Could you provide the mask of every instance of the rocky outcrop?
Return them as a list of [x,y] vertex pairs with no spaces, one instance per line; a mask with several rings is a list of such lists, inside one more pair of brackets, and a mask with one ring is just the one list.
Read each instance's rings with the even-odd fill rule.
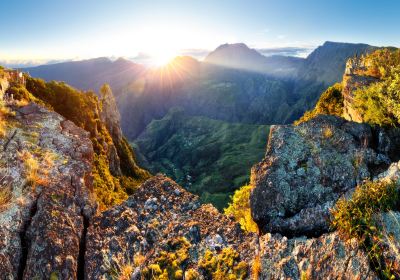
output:
[[379,279],[375,273],[370,268],[367,255],[360,247],[357,241],[353,239],[345,241],[339,237],[337,233],[332,233],[323,235],[318,238],[313,238],[309,239],[303,238],[288,239],[279,235],[266,234],[260,239],[261,247],[261,259],[262,269],[260,275],[260,279],[268,279],[268,280],[281,279]]
[[237,223],[220,213],[210,205],[200,205],[198,197],[187,192],[173,181],[163,176],[159,175],[147,180],[125,203],[102,213],[94,218],[93,223],[88,230],[86,249],[85,273],[88,279],[101,279],[110,277],[110,271],[120,268],[125,264],[133,264],[138,256],[144,256],[144,262],[136,268],[139,272],[147,265],[153,263],[163,250],[167,250],[171,242],[183,237],[191,243],[188,252],[189,256],[181,268],[184,272],[188,268],[197,269],[199,259],[203,256],[205,251],[219,252],[226,247],[231,247],[239,253],[240,259],[250,264],[254,257],[257,239],[255,234],[245,234]]
[[379,79],[375,77],[371,76],[367,74],[370,67],[369,63],[362,57],[357,58],[349,59],[346,64],[345,75],[344,73],[342,84],[343,88],[342,92],[344,99],[343,113],[343,117],[348,120],[358,122],[362,122],[362,117],[357,111],[354,107],[354,93],[356,90],[369,85],[375,82],[379,81]]
[[255,187],[251,195],[251,209],[253,218],[258,224],[262,232],[280,233],[289,236],[298,236],[303,235],[316,236],[329,230],[328,220],[329,216],[329,210],[340,196],[350,194],[357,184],[363,180],[372,176],[391,162],[385,153],[373,150],[377,145],[370,126],[346,121],[338,117],[321,115],[298,126],[275,126],[271,129],[267,151],[264,160],[252,168],[252,183]]
[[2,200],[0,207],[0,270],[2,274],[2,279],[49,279],[76,279],[83,268],[82,255],[87,224],[96,210],[96,205],[91,198],[91,169],[93,157],[93,149],[88,133],[56,114],[34,104],[20,108],[14,107],[15,116],[8,120],[8,136],[4,139],[0,139],[1,157],[1,187],[2,195],[7,194],[7,200]]
[[102,121],[105,123],[106,127],[114,141],[121,141],[123,136],[122,137],[122,132],[120,126],[120,114],[118,110],[116,102],[110,87],[106,85],[104,85],[101,90],[101,96],[100,100],[101,106],[100,116]]

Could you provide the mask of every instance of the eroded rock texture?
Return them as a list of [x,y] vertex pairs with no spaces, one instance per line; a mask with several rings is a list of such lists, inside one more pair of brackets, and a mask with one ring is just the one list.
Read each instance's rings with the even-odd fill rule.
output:
[[161,250],[167,250],[169,241],[177,238],[184,237],[190,242],[189,259],[186,264],[186,268],[197,268],[198,261],[207,249],[217,252],[228,246],[240,253],[240,259],[250,264],[255,254],[257,238],[255,234],[245,234],[237,223],[220,213],[210,205],[201,205],[197,196],[190,194],[170,179],[159,175],[147,180],[134,195],[121,205],[104,212],[94,218],[93,223],[88,230],[86,249],[85,274],[88,279],[101,279],[109,277],[112,270],[125,264],[134,262],[135,256],[143,255],[146,259],[141,268],[152,262],[160,254]]
[[288,239],[277,234],[276,235],[266,234],[260,239],[261,247],[261,259],[262,269],[260,275],[260,279],[266,279],[270,280],[279,279],[361,279],[379,279],[370,267],[367,255],[360,247],[358,243],[355,239],[345,241],[339,237],[335,232],[330,234],[325,234],[317,238],[308,239],[304,238]]
[[80,253],[83,249],[85,225],[96,210],[95,202],[90,198],[91,178],[91,164],[93,156],[92,144],[86,132],[60,116],[34,104],[19,108],[14,108],[16,115],[8,120],[8,137],[0,140],[2,151],[0,160],[1,166],[1,189],[9,191],[9,200],[0,207],[0,270],[2,274],[2,279],[48,279],[51,275],[56,276],[60,279],[77,279],[80,267]]
[[387,166],[391,162],[385,153],[375,151],[376,142],[371,129],[369,125],[349,122],[337,117],[320,115],[314,119],[298,126],[289,125],[285,126],[274,126],[271,130],[267,151],[264,160],[252,168],[252,183],[255,187],[251,195],[251,208],[253,218],[259,225],[262,232],[277,232],[289,236],[298,236],[303,235],[316,236],[321,233],[328,231],[329,210],[340,196],[351,193],[355,186],[365,178],[369,178],[376,172]]

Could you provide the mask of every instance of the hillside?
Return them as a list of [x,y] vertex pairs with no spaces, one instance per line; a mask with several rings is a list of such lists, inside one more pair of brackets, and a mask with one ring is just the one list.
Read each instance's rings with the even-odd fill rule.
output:
[[82,92],[62,82],[51,81],[47,83],[40,79],[32,78],[26,75],[18,79],[13,78],[8,74],[17,72],[5,70],[5,79],[10,81],[4,90],[7,98],[20,102],[35,102],[58,113],[79,127],[89,132],[94,151],[93,177],[94,181],[93,185],[97,198],[102,209],[109,207],[126,199],[128,193],[132,193],[138,185],[151,175],[137,165],[134,152],[123,135],[120,126],[120,118],[111,89],[105,84],[101,89],[101,95],[100,99],[92,91]]
[[211,203],[221,210],[226,206],[234,190],[238,189],[250,181],[249,170],[252,165],[260,160],[264,154],[266,141],[269,131],[269,126],[259,125],[233,124],[201,117],[190,117],[183,111],[179,109],[172,109],[163,119],[152,121],[145,133],[141,134],[134,142],[135,150],[145,159],[142,165],[154,172],[161,172],[172,178],[187,190],[200,196],[202,202]]

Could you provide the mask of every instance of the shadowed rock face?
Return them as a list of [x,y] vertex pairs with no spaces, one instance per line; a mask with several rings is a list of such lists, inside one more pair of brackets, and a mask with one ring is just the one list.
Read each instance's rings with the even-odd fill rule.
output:
[[[1,154],[1,188],[8,187],[11,193],[10,199],[6,205],[2,205],[0,212],[0,269],[3,279],[46,279],[53,275],[57,276],[61,279],[76,279],[80,268],[80,253],[82,249],[85,225],[97,208],[90,197],[91,179],[91,165],[93,157],[93,149],[88,133],[56,114],[34,104],[19,108],[15,108],[15,116],[7,120],[10,126],[7,138],[0,140],[0,146],[6,148]],[[30,173],[34,171],[37,163],[36,177],[31,174],[34,179],[28,180]]]
[[137,192],[124,203],[100,214],[93,219],[93,223],[88,230],[86,248],[85,273],[88,279],[101,279],[109,276],[110,268],[117,267],[130,262],[138,255],[144,255],[146,259],[141,268],[151,263],[159,256],[161,251],[167,249],[170,242],[175,239],[185,237],[190,243],[189,258],[186,267],[196,268],[199,259],[207,249],[216,252],[228,246],[234,248],[240,255],[240,259],[250,263],[253,259],[255,252],[257,239],[255,234],[247,234],[243,232],[238,224],[226,216],[221,214],[211,205],[200,205],[198,197],[189,193],[170,179],[158,174],[144,183]]
[[337,117],[321,115],[310,121],[297,126],[276,126],[271,129],[270,137],[266,155],[263,161],[252,168],[252,183],[255,187],[251,195],[251,209],[253,218],[258,224],[262,232],[277,232],[289,236],[297,236],[304,235],[315,236],[329,230],[328,224],[329,210],[341,195],[351,193],[355,186],[364,179],[370,177],[377,167],[386,166],[391,162],[386,155],[377,152],[372,148],[376,146],[371,128],[367,125],[348,122]]

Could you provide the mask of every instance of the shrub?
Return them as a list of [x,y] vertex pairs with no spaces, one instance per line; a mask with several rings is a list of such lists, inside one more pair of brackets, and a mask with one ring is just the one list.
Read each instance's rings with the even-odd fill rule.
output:
[[400,64],[396,67],[391,69],[385,78],[381,81],[355,91],[354,96],[354,103],[355,107],[362,117],[363,121],[373,124],[384,126],[398,126],[400,122],[400,105],[399,101],[400,97]]
[[368,86],[360,88],[354,92],[354,106],[361,116],[364,122],[366,122],[383,126],[397,126],[400,122],[400,103],[398,102],[400,97],[400,50],[396,49],[380,49],[366,56],[364,60],[367,65],[367,70],[363,73],[360,74],[371,76],[378,78],[377,82],[373,83]]
[[301,123],[305,122],[315,117],[320,114],[342,116],[343,112],[343,104],[344,100],[341,92],[342,90],[342,84],[337,83],[326,90],[320,97],[314,109],[310,111],[306,111],[302,117],[293,124],[297,125]]
[[368,181],[357,187],[349,201],[344,198],[339,199],[332,211],[332,226],[343,236],[349,238],[357,238],[362,245],[366,248],[369,257],[376,270],[385,278],[391,278],[390,273],[382,262],[382,250],[379,244],[383,234],[378,229],[374,220],[374,215],[379,212],[383,211],[387,211],[393,208],[398,201],[398,187],[394,182],[378,181],[374,182]]
[[207,250],[202,258],[200,259],[198,264],[199,268],[203,269],[209,279],[220,280],[231,279],[229,280],[244,279],[248,276],[248,265],[244,262],[239,260],[239,253],[229,246],[228,248],[223,248],[221,253],[214,254],[211,250]]
[[242,187],[238,190],[236,190],[232,198],[232,202],[228,206],[228,207],[223,210],[226,215],[232,215],[238,223],[240,223],[242,229],[248,232],[254,232],[258,233],[258,228],[257,224],[253,220],[251,215],[250,202],[250,194],[253,187],[251,185],[247,185]]
[[108,162],[106,155],[102,154],[94,154],[94,163],[92,171],[93,179],[93,185],[96,197],[99,204],[100,210],[104,210],[111,206],[119,204],[128,198],[127,194],[124,190],[120,183],[120,180],[112,175],[109,169]]
[[[188,251],[191,246],[190,242],[187,241],[186,238],[181,237],[169,241],[167,245],[168,246],[168,250],[160,252],[159,256],[155,259],[155,263],[149,265],[143,269],[142,274],[145,279],[161,279],[165,280],[170,279],[183,279],[183,269],[186,262],[189,258],[189,253]],[[196,273],[194,272],[189,273],[191,278],[195,280]]]

